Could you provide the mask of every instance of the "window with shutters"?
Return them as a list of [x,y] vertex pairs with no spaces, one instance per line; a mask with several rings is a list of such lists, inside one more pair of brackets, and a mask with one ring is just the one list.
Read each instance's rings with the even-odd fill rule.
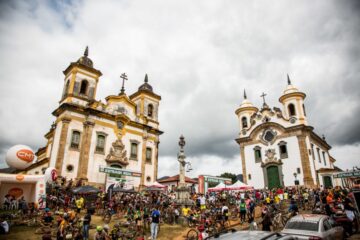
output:
[[281,160],[282,159],[288,158],[287,143],[283,141],[282,141],[278,144],[279,146],[279,150]]
[[79,149],[80,141],[80,137],[81,133],[80,132],[75,130],[75,131],[72,132],[71,141],[70,147],[74,149]]
[[106,139],[106,135],[101,133],[98,133],[97,136],[96,147],[95,151],[98,153],[104,153],[105,151],[105,145]]
[[151,163],[152,161],[152,148],[147,147],[146,150],[146,161],[147,163]]
[[321,163],[320,153],[320,149],[318,147],[317,150],[317,154],[319,163]]
[[131,147],[130,158],[134,160],[137,160],[138,154],[138,143],[136,142],[131,142]]
[[255,162],[258,163],[262,161],[261,148],[262,147],[256,146],[254,149],[255,158]]

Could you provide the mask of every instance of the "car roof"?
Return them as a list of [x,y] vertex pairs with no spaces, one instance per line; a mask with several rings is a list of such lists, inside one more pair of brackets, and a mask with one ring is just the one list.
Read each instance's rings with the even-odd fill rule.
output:
[[304,221],[319,222],[324,219],[328,218],[328,216],[327,215],[315,214],[298,214],[290,219],[289,221]]
[[217,237],[211,237],[206,239],[212,239],[231,240],[236,240],[240,239],[245,240],[254,240],[265,239],[268,237],[278,234],[280,236],[278,237],[283,236],[278,233],[276,233],[265,231],[233,231],[235,232],[230,232],[222,234]]

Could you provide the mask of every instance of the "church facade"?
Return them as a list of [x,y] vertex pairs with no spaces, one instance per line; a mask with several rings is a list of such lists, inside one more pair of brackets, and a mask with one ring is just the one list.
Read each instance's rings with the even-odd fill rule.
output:
[[271,189],[284,186],[294,186],[296,180],[296,184],[312,187],[319,186],[331,186],[335,184],[332,174],[337,171],[334,167],[335,160],[330,154],[331,147],[326,141],[324,137],[320,137],[314,132],[314,128],[308,124],[304,102],[306,94],[300,91],[293,85],[288,76],[288,85],[279,99],[282,106],[281,108],[275,107],[271,109],[266,103],[264,97],[264,103],[261,109],[257,108],[248,99],[244,91],[244,100],[235,112],[238,117],[240,130],[239,136],[236,140],[240,148],[240,154],[242,166],[243,181],[248,184],[258,189],[263,188]]
[[96,99],[96,94],[102,73],[94,68],[92,60],[88,56],[88,47],[83,55],[78,61],[71,63],[63,72],[65,76],[62,95],[58,107],[52,113],[56,118],[49,132],[44,135],[47,140],[46,146],[38,150],[36,154],[38,158],[37,162],[28,168],[24,173],[33,174],[40,174],[47,167],[55,167],[60,175],[70,179],[82,179],[94,185],[104,185],[106,180],[106,174],[99,169],[106,167],[117,168],[134,174],[131,180],[132,184],[135,188],[156,181],[158,169],[158,156],[159,138],[162,133],[159,129],[158,113],[161,97],[154,92],[152,87],[148,82],[148,78],[146,74],[144,82],[135,93],[128,96],[125,92],[124,81],[128,77],[123,73],[123,85],[119,94],[106,97],[105,102]]

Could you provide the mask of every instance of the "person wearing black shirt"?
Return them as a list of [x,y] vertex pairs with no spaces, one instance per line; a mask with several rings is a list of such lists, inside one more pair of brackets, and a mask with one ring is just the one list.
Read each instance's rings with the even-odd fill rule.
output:
[[89,231],[91,220],[91,214],[88,208],[86,215],[84,216],[83,225],[83,239],[85,240],[89,239]]

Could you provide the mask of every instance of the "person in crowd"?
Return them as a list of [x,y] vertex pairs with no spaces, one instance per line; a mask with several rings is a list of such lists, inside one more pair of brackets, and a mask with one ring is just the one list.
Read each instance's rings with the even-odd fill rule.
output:
[[83,233],[82,233],[84,240],[88,240],[89,238],[89,232],[91,221],[91,214],[88,208],[87,211],[83,219]]
[[151,238],[152,240],[156,240],[157,239],[158,227],[158,226],[160,222],[160,211],[159,211],[157,206],[155,206],[151,214],[151,220],[152,218],[151,227]]
[[239,204],[240,218],[240,222],[243,223],[245,222],[246,218],[246,204],[244,200],[245,199],[241,199],[240,206]]
[[7,234],[9,233],[9,226],[8,222],[4,219],[0,219],[0,235]]

